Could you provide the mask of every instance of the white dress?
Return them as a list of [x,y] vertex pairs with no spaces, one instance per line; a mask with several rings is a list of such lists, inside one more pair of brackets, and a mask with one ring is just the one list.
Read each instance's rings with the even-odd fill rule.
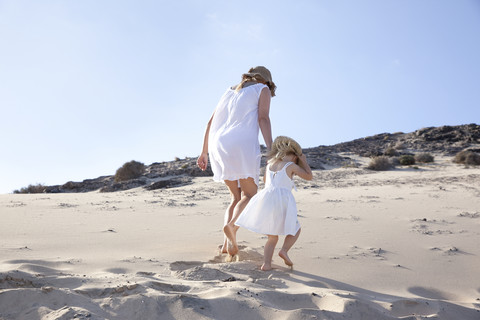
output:
[[235,223],[237,225],[258,233],[270,235],[295,235],[301,227],[297,217],[297,209],[295,200],[292,191],[294,184],[287,174],[285,169],[294,162],[288,162],[280,171],[271,171],[268,165],[265,173],[267,174],[265,188],[255,195],[249,202]]
[[209,137],[209,156],[212,169],[214,175],[213,180],[221,182],[228,180],[236,181],[240,179],[253,178],[257,186],[259,177],[261,156],[258,138],[259,133],[258,114],[258,102],[262,89],[267,86],[263,84],[255,84],[245,87],[238,91],[230,88],[224,93],[217,106],[215,112],[210,128]]

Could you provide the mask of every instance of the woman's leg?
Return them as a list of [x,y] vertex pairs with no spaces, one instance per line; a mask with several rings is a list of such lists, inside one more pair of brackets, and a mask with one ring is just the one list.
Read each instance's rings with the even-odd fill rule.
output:
[[268,235],[268,239],[266,245],[265,243],[264,252],[264,262],[262,266],[261,265],[261,270],[266,271],[271,270],[272,268],[271,264],[273,255],[275,248],[276,245],[278,241],[278,236],[276,235]]
[[[225,183],[230,192],[231,197],[231,201],[225,213],[224,222],[224,226],[230,221],[232,220],[233,215],[235,206],[237,205],[241,198],[241,190],[238,186],[238,181],[233,181],[225,180]],[[221,251],[221,253],[227,253],[227,238],[224,234],[224,242]]]
[[293,262],[289,259],[288,252],[290,249],[295,243],[300,235],[301,229],[299,229],[296,234],[295,236],[289,235],[286,236],[284,242],[283,246],[279,252],[279,256],[284,260],[285,264],[289,266],[293,266]]
[[233,216],[231,220],[224,226],[224,232],[229,241],[231,242],[232,246],[227,248],[228,253],[233,256],[238,253],[238,246],[236,240],[236,233],[239,227],[234,224],[250,200],[257,192],[258,188],[253,178],[249,178],[247,179],[240,179],[241,199],[236,205],[233,212]]

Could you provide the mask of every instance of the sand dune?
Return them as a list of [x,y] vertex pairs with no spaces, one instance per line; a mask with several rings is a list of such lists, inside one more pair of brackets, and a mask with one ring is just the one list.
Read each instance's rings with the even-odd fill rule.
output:
[[370,319],[480,319],[480,194],[480,168],[455,165],[437,154],[435,163],[414,168],[403,167],[387,172],[374,172],[359,168],[339,168],[315,172],[312,182],[297,181],[298,192],[294,194],[297,200],[302,233],[290,255],[295,264],[293,269],[287,268],[278,256],[274,256],[274,271],[260,272],[265,237],[242,229],[238,234],[240,253],[233,262],[225,262],[225,255],[219,254],[223,216],[229,197],[224,185],[212,182],[210,177],[196,177],[192,184],[176,188],[148,191],[140,188],[114,193],[0,195],[0,319]]

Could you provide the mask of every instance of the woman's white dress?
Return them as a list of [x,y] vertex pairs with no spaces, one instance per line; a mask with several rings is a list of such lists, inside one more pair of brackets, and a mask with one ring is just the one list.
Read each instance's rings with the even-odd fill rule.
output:
[[224,93],[217,106],[210,126],[209,139],[209,157],[215,181],[234,180],[253,178],[258,186],[260,170],[261,153],[258,138],[259,133],[258,114],[258,102],[262,89],[267,86],[263,84],[256,84],[245,87],[238,91],[230,88]]
[[235,223],[237,225],[258,233],[270,235],[296,235],[300,227],[297,215],[297,209],[295,200],[292,191],[294,184],[286,172],[286,168],[294,162],[289,162],[280,170],[275,172],[270,170],[269,164],[266,170],[266,181],[265,188],[255,195],[249,202]]

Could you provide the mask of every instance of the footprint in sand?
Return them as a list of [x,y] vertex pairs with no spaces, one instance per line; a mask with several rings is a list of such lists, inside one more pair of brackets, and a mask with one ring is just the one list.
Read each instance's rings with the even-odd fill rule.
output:
[[477,219],[475,218],[480,218],[480,214],[479,212],[471,213],[467,212],[463,212],[459,214],[458,217],[466,218]]
[[187,292],[192,288],[189,286],[169,283],[156,281],[152,281],[145,285],[155,290],[158,290],[167,293],[180,293]]
[[219,270],[214,268],[207,267],[204,265],[200,266],[196,266],[182,271],[174,271],[174,275],[178,278],[186,280],[201,281],[210,281],[215,280],[222,281],[233,277],[232,275]]
[[431,251],[440,252],[444,255],[453,256],[453,255],[468,254],[466,255],[470,254],[454,246],[449,246],[447,247],[440,248],[438,247],[433,247],[430,249]]

